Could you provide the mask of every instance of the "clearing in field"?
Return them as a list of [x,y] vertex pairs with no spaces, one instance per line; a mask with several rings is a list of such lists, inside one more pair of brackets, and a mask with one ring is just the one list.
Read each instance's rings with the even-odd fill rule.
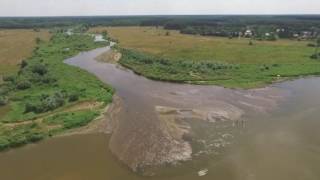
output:
[[272,41],[255,41],[250,45],[250,39],[244,38],[207,37],[181,34],[177,31],[170,31],[154,27],[100,27],[91,29],[92,32],[101,32],[107,30],[111,37],[118,40],[121,48],[130,49],[122,52],[123,56],[120,63],[138,73],[153,79],[201,84],[215,84],[235,88],[248,88],[259,87],[280,80],[291,78],[302,75],[316,75],[320,73],[320,62],[309,57],[314,53],[314,48],[308,46],[309,41],[282,40]]

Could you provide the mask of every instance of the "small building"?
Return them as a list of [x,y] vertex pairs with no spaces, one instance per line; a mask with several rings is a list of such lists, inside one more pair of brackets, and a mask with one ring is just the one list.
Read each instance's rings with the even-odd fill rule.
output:
[[253,36],[253,32],[252,31],[248,29],[248,30],[245,31],[244,36],[247,37],[252,37]]
[[310,39],[312,36],[312,32],[308,31],[305,31],[301,32],[301,38],[304,39]]

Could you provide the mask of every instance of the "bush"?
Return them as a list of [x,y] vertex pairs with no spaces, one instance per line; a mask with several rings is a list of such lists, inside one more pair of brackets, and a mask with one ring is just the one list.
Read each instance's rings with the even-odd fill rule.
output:
[[52,77],[47,76],[43,76],[41,79],[41,82],[45,84],[49,84],[53,83],[57,81],[58,80]]
[[16,76],[4,76],[2,77],[3,81],[8,82],[14,82],[16,78]]
[[31,83],[29,81],[25,80],[23,81],[21,81],[17,83],[16,88],[20,90],[24,90],[30,88],[31,87]]
[[35,40],[37,45],[38,44],[39,44],[43,41],[38,37],[37,36]]
[[8,100],[8,98],[3,96],[0,96],[0,106],[3,106],[7,104]]
[[27,138],[28,142],[33,142],[31,143],[37,142],[45,138],[45,135],[43,133],[39,132],[35,132],[33,133],[32,133],[28,135],[27,134]]
[[25,60],[22,60],[21,64],[20,65],[21,70],[22,69],[26,67],[28,64]]
[[63,125],[63,128],[68,129],[70,129],[76,127],[80,127],[86,125],[99,115],[99,113],[94,111],[89,110],[87,111],[68,112],[64,113],[56,114],[45,119],[44,118],[44,122],[50,125],[59,125],[57,124]]
[[313,59],[319,59],[320,57],[320,52],[318,55],[316,54],[311,55],[310,58]]
[[307,46],[310,47],[316,47],[316,45],[312,43],[308,43]]
[[4,86],[0,86],[0,96],[3,96],[8,94],[10,90],[8,87]]
[[36,112],[37,110],[38,105],[28,102],[25,104],[25,113],[32,112]]
[[79,100],[79,94],[77,93],[73,93],[69,95],[69,100],[67,101],[71,102],[74,102]]
[[0,151],[3,150],[7,149],[8,147],[9,149],[10,144],[9,140],[3,137],[0,137]]
[[36,113],[42,113],[54,110],[64,105],[65,103],[64,96],[63,94],[59,92],[60,93],[55,93],[55,94],[51,96],[43,95],[39,98],[40,100],[36,102],[27,102],[25,105],[25,113],[33,112]]
[[32,67],[32,72],[35,73],[40,74],[38,75],[43,75],[47,73],[48,71],[46,66],[42,64],[37,64]]

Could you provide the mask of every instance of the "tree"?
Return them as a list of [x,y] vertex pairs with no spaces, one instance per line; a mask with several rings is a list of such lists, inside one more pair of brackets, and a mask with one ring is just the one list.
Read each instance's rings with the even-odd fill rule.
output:
[[37,64],[33,66],[31,70],[32,70],[33,73],[38,73],[36,74],[42,75],[46,74],[48,71],[47,67],[45,65],[41,64]]
[[35,39],[36,43],[36,44],[40,44],[41,43],[41,39],[38,37]]
[[2,106],[6,105],[8,101],[7,97],[1,96],[0,97],[0,106]]
[[31,83],[27,80],[23,80],[19,82],[17,82],[16,87],[16,88],[20,90],[24,90],[30,88],[31,87]]
[[250,39],[249,44],[251,47],[253,45],[253,41],[251,37]]
[[27,60],[22,60],[20,66],[21,69],[25,68],[28,64],[26,61]]
[[102,35],[104,39],[108,39],[108,32],[109,31],[105,30],[103,32],[102,30]]
[[315,53],[315,58],[318,59],[319,58],[319,54],[320,40],[320,35],[319,38],[318,36],[316,40]]

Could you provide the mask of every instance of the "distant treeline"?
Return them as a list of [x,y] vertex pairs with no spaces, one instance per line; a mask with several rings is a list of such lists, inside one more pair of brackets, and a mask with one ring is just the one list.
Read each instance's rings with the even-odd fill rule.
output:
[[90,27],[97,26],[161,26],[167,29],[178,30],[183,33],[192,34],[226,36],[232,36],[239,35],[238,32],[244,32],[249,29],[255,33],[256,35],[275,32],[278,30],[277,34],[282,37],[291,37],[296,34],[300,35],[304,32],[310,33],[319,32],[320,26],[320,15],[266,15],[262,16],[254,15],[203,15],[199,16],[186,15],[182,16],[101,16],[79,17],[4,17],[0,18],[0,28],[46,28],[78,25],[79,24],[84,24]]

